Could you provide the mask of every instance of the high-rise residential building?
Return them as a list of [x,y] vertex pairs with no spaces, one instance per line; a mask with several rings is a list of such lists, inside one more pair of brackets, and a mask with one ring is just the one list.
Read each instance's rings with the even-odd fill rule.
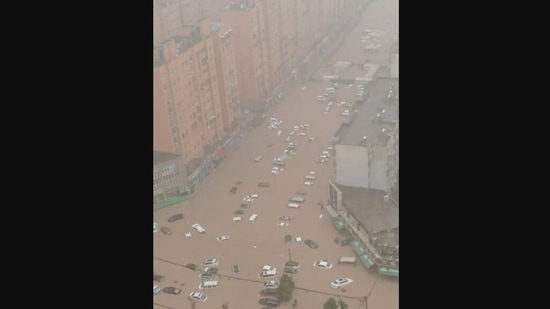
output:
[[[238,97],[225,88],[235,87],[235,83],[230,77],[230,72],[222,69],[235,67],[234,60],[231,56],[232,36],[228,34],[222,41],[218,32],[211,33],[209,20],[201,20],[195,25],[181,27],[174,37],[161,43],[154,47],[153,71],[154,141],[154,150],[169,152],[182,155],[185,163],[189,163],[193,159],[199,159],[215,145],[222,140],[239,116],[235,109],[239,109]],[[223,57],[221,51],[217,58],[215,48],[224,48]],[[222,104],[232,104],[227,109]]]
[[270,90],[269,83],[268,56],[264,17],[261,9],[253,1],[236,3],[224,7],[220,14],[220,21],[233,29],[234,44],[237,46],[236,51],[236,55],[238,87],[241,100],[241,105],[246,109],[253,108],[257,102],[266,96]]
[[239,93],[238,89],[237,70],[235,60],[235,49],[233,41],[234,31],[226,25],[217,22],[211,24],[211,28],[214,51],[214,56],[218,79],[218,84],[220,92],[220,102],[223,128],[226,133],[231,131],[240,123],[241,117],[241,110]]

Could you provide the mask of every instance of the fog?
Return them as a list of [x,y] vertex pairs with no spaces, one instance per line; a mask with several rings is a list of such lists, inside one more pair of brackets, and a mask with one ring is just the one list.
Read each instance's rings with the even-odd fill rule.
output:
[[[199,0],[153,0],[153,211],[154,232],[153,236],[154,308],[256,308],[280,306],[298,308],[371,308],[397,309],[399,305],[399,96],[398,0],[265,0],[231,1]],[[286,288],[288,275],[295,288]]]

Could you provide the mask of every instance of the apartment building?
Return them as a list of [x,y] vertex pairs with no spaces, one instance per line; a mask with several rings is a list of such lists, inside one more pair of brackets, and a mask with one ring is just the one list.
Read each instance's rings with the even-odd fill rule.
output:
[[268,56],[266,35],[264,18],[262,9],[252,1],[244,1],[229,5],[223,8],[220,12],[220,21],[233,29],[234,44],[238,46],[236,54],[238,88],[242,105],[244,109],[254,109],[258,102],[267,95],[270,90],[269,83]]
[[241,113],[240,98],[238,89],[237,70],[235,60],[235,49],[233,41],[233,37],[234,33],[232,29],[221,23],[211,23],[211,29],[214,51],[214,58],[216,63],[216,67],[218,79],[218,84],[220,92],[220,101],[223,129],[226,134],[233,131],[240,122],[242,118]]
[[266,0],[257,3],[262,11],[264,17],[262,21],[264,25],[266,42],[267,60],[267,68],[268,74],[267,85],[268,89],[273,89],[282,78],[285,63],[282,57],[283,48],[282,47],[282,35],[281,30],[282,22],[281,1]]
[[[235,82],[229,77],[229,71],[216,68],[221,67],[235,68],[235,64],[231,56],[232,36],[228,36],[222,41],[218,32],[211,33],[209,20],[201,20],[195,25],[181,27],[173,37],[155,46],[153,63],[154,149],[182,155],[183,159],[186,164],[195,159],[199,159],[206,153],[212,150],[215,145],[220,142],[240,114],[234,110],[238,108],[238,98],[234,94],[229,94],[225,87],[235,86]],[[223,56],[219,53],[217,63],[215,48],[224,48]],[[222,107],[222,104],[231,104],[230,108]]]

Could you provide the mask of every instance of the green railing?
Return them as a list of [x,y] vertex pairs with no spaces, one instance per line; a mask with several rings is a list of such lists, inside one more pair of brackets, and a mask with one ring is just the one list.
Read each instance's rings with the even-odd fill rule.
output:
[[169,206],[173,205],[182,201],[184,201],[189,197],[186,195],[182,195],[184,196],[179,196],[173,197],[165,201],[157,203],[157,207],[156,207],[155,211]]

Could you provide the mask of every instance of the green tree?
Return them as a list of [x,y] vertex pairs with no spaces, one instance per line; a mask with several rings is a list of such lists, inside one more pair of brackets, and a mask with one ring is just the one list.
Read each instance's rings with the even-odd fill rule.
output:
[[[323,307],[323,309],[337,309],[338,307],[338,301],[335,299],[331,297],[325,303]],[[348,305],[341,300],[339,300],[341,309],[347,309],[348,307]]]
[[284,274],[281,278],[279,282],[279,285],[276,292],[277,292],[277,297],[280,301],[285,302],[286,302],[292,299],[292,295],[294,288],[295,284],[291,277],[286,274]]

